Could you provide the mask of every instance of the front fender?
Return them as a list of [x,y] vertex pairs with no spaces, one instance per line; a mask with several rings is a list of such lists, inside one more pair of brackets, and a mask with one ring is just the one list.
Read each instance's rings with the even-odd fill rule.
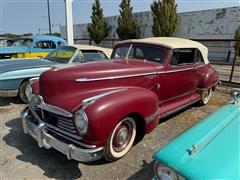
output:
[[[113,129],[121,119],[132,113],[137,113],[144,119],[145,129],[142,130],[148,132],[152,131],[158,122],[158,99],[157,95],[153,92],[147,89],[134,87],[130,88],[126,88],[120,89],[120,90],[108,95],[98,99],[88,105],[85,110],[89,119],[89,124],[88,131],[84,138],[85,141],[89,143],[94,143],[99,146],[105,145],[109,136]],[[137,121],[142,119],[136,119]]]

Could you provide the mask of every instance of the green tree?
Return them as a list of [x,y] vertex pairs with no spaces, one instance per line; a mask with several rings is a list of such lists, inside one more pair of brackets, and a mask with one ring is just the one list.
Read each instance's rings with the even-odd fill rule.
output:
[[[236,42],[234,48],[235,46],[235,52],[237,49],[237,47],[240,46],[240,25],[235,31],[235,36],[234,36],[236,40],[239,40]],[[240,47],[239,47],[238,52],[238,56],[240,56]]]
[[151,6],[153,21],[152,32],[154,36],[164,36],[168,37],[173,35],[175,31],[178,24],[177,7],[175,0],[154,0],[153,4]]
[[92,6],[92,15],[91,17],[92,23],[88,25],[88,28],[89,36],[96,44],[100,44],[104,38],[106,38],[108,35],[110,28],[108,25],[106,20],[104,19],[103,10],[100,6],[101,6],[99,0],[95,0],[95,2]]
[[140,29],[138,24],[136,20],[132,14],[132,9],[130,0],[122,0],[122,1],[119,7],[120,7],[120,16],[118,19],[118,26],[116,30],[116,31],[118,35],[121,40],[130,39],[134,39],[139,38],[140,33]]

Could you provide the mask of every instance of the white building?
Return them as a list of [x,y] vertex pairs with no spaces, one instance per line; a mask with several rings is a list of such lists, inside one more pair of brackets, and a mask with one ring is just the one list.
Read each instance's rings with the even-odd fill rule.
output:
[[[198,39],[209,48],[209,59],[213,59],[215,61],[226,61],[229,51],[231,51],[231,60],[235,52],[234,51],[233,46],[235,42],[225,41],[209,41],[211,40],[222,39],[220,40],[233,39],[234,37],[234,33],[236,28],[240,26],[240,6],[236,7],[224,8],[196,11],[190,12],[178,13],[179,17],[179,23],[176,31],[174,36],[194,39]],[[134,15],[139,23],[141,34],[141,38],[146,37],[152,37],[152,24],[153,24],[151,11],[147,11],[145,12],[135,13]],[[88,24],[75,24],[73,30],[74,28],[74,39],[89,39],[87,28]],[[119,39],[116,32],[118,16],[111,16],[105,18],[111,27],[110,35],[105,39]],[[62,25],[61,29],[61,33],[62,37],[66,38],[66,27]],[[103,41],[101,45],[104,46],[111,47],[113,42],[109,41]],[[89,40],[80,40],[75,43],[88,44]],[[208,41],[202,41],[202,39],[208,39]]]

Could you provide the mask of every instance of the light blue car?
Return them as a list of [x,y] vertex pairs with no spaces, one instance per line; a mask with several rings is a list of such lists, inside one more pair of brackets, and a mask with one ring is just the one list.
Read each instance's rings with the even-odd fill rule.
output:
[[155,168],[155,179],[177,180],[185,178],[186,179],[240,179],[240,89],[233,89],[232,91],[233,101],[222,107],[216,112],[206,118],[202,121],[179,136],[155,153],[153,157],[156,161]]
[[47,35],[33,35],[35,36],[24,37],[7,40],[12,42],[7,45],[3,45],[3,47],[0,46],[0,59],[6,59],[13,58],[11,59],[20,58],[42,58],[44,57],[53,50],[62,45],[66,45],[67,44],[65,40],[59,37]]
[[43,59],[30,59],[4,60],[0,60],[0,97],[12,97],[19,96],[22,101],[26,103],[28,102],[28,93],[26,90],[26,88],[29,83],[29,79],[39,77],[41,73],[49,69],[54,66],[60,66],[68,64],[76,63],[91,62],[89,61],[104,60],[109,59],[110,55],[111,55],[112,49],[97,47],[98,46],[78,45],[72,45],[70,46],[61,46],[50,53]]

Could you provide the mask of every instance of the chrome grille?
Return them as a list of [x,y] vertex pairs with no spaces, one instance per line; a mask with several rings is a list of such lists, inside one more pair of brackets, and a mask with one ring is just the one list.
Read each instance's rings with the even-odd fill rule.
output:
[[72,119],[62,118],[64,117],[58,117],[57,125],[56,126],[62,129],[75,134],[77,133],[76,129],[73,123]]
[[73,119],[61,116],[48,111],[41,109],[39,109],[35,111],[41,119],[45,122],[46,128],[49,131],[55,134],[61,135],[63,137],[69,140],[72,139],[80,140],[81,138],[77,132]]

